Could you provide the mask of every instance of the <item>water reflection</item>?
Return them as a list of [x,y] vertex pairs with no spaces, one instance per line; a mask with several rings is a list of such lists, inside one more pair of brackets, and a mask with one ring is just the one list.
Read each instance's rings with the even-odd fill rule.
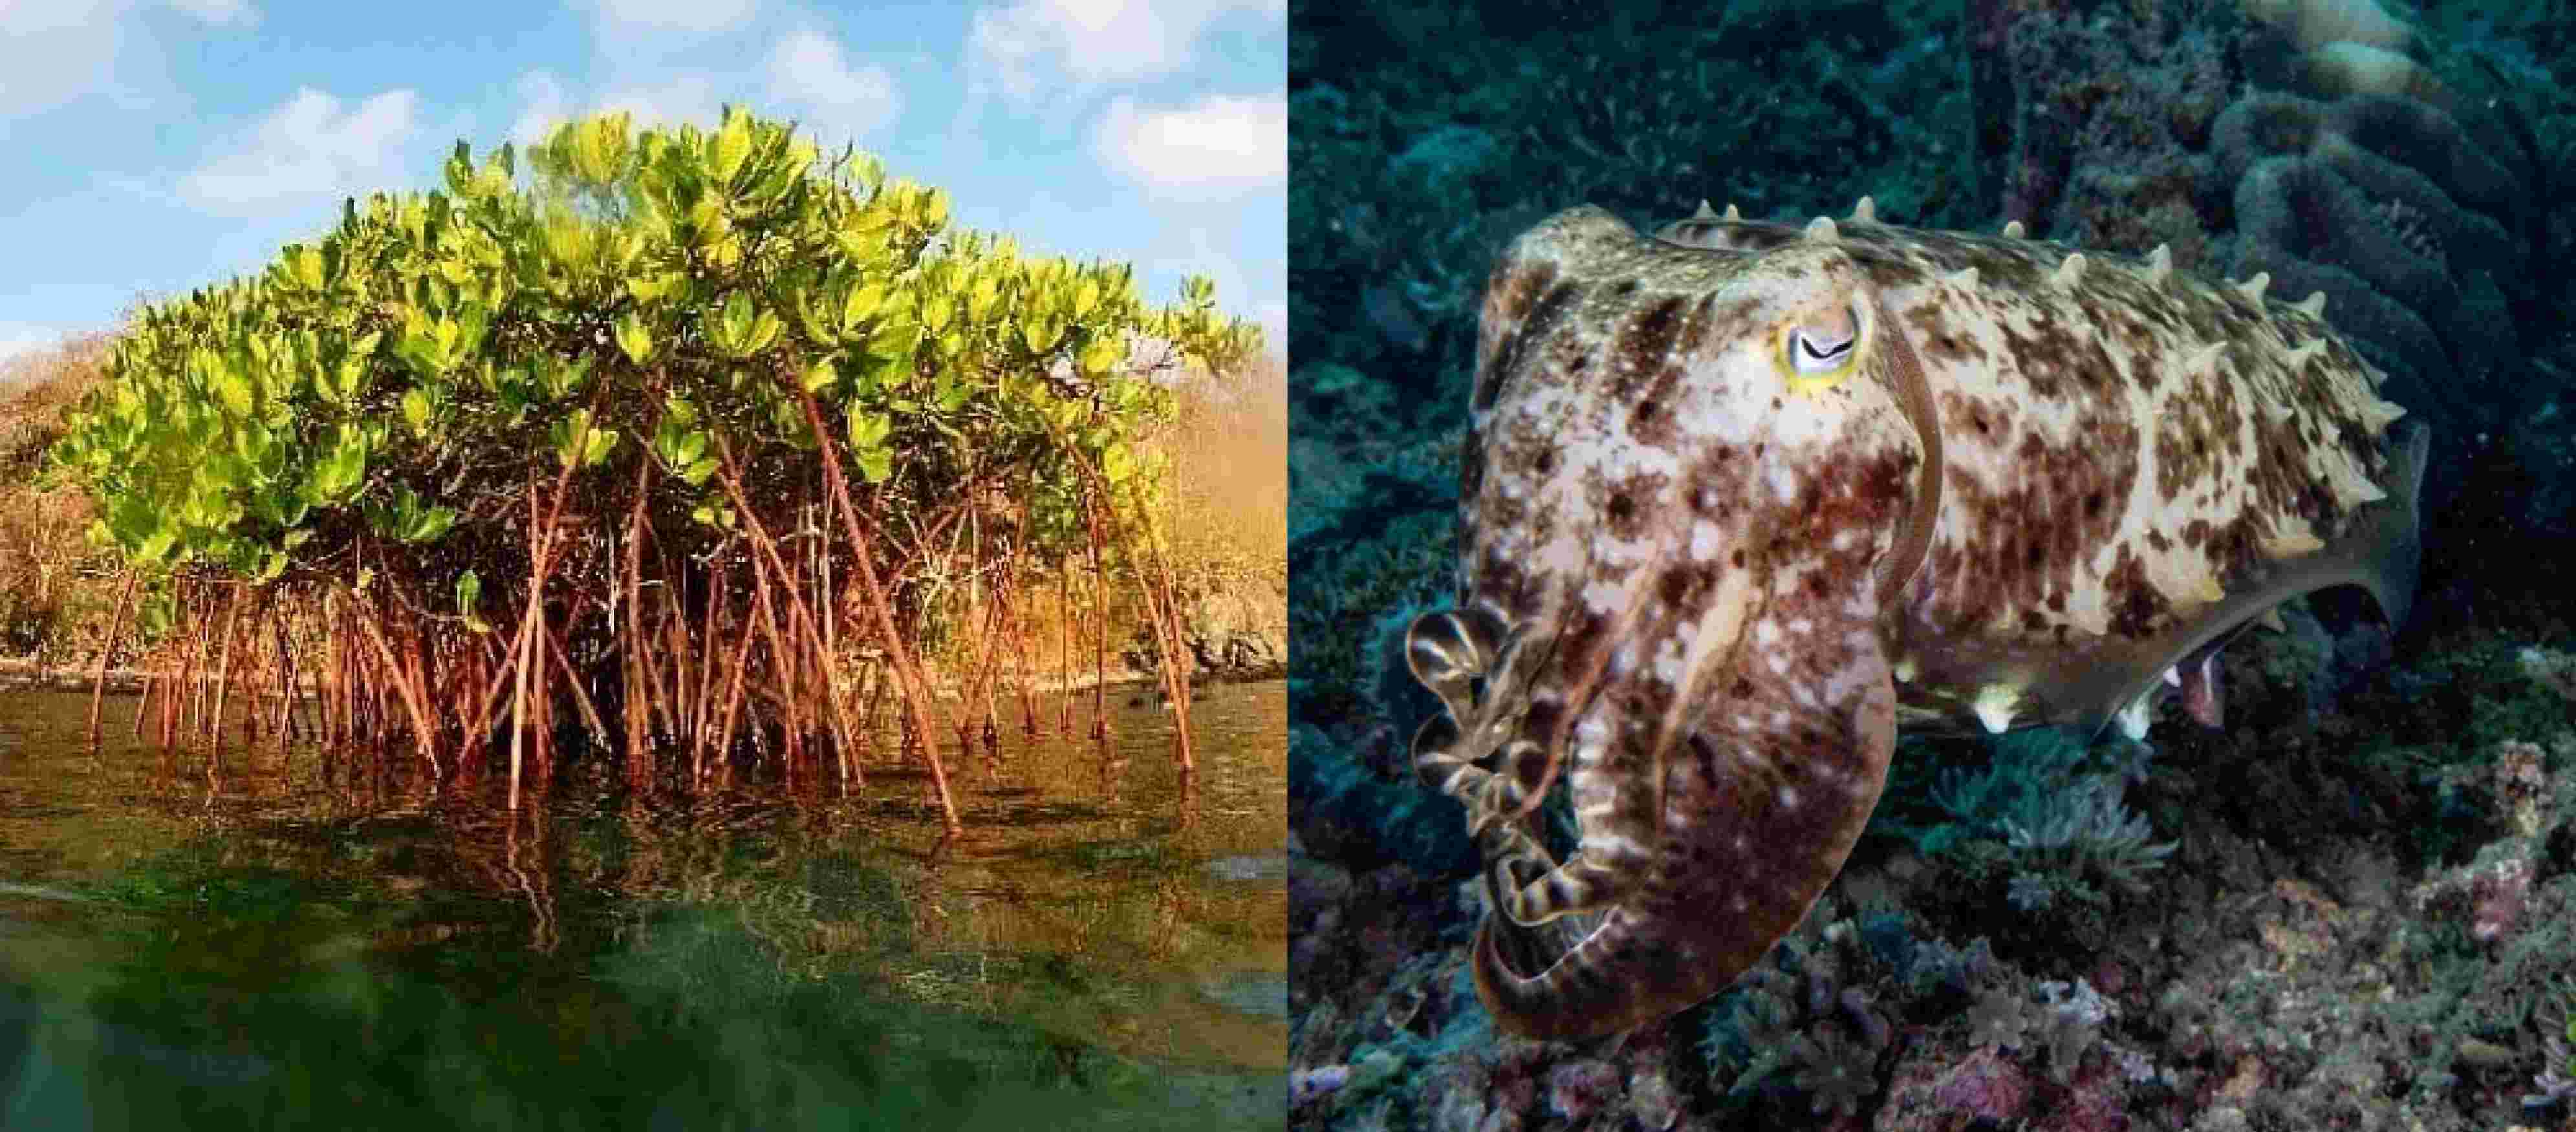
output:
[[917,777],[873,766],[860,793],[629,798],[568,775],[554,805],[518,815],[431,799],[418,781],[236,746],[219,761],[116,741],[95,761],[82,752],[83,697],[18,695],[0,701],[0,1127],[251,1127],[326,1121],[359,1127],[1026,1127],[1276,1127],[1284,1108],[1284,794],[1283,697],[1277,683],[1216,689],[1195,711],[1202,765],[1186,800],[1151,702],[1116,719],[1116,742],[1031,742],[1004,728],[997,758],[959,760],[964,836],[946,837]]

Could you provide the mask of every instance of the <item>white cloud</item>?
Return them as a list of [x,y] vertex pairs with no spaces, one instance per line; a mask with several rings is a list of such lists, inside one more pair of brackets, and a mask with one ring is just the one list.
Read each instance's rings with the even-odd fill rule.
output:
[[1148,78],[1181,70],[1191,62],[1195,44],[1210,24],[1233,11],[1249,11],[1284,16],[1284,0],[1020,0],[1004,9],[977,11],[970,28],[968,50],[972,86],[995,89],[1023,103],[1035,99],[1054,73],[1083,85]]
[[746,21],[754,10],[753,0],[598,0],[596,11],[604,31],[676,32],[702,34],[729,29]]
[[309,88],[303,88],[260,123],[241,150],[215,159],[185,177],[180,184],[180,196],[200,208],[221,214],[243,216],[278,211],[317,197],[356,194],[393,186],[401,176],[401,151],[417,131],[418,96],[411,90],[392,90],[371,97],[344,112],[341,98]]
[[724,101],[712,76],[700,73],[681,73],[656,84],[623,86],[596,98],[582,98],[552,71],[538,70],[523,74],[513,86],[522,103],[507,136],[523,147],[544,141],[558,125],[573,119],[623,112],[631,116],[633,126],[692,124],[706,130],[720,123]]
[[712,79],[703,74],[683,74],[651,87],[627,87],[611,93],[585,114],[626,112],[632,115],[637,126],[655,122],[673,125],[694,124],[703,129],[713,127],[720,122],[723,102],[718,96]]
[[570,117],[570,99],[561,81],[549,71],[537,70],[522,76],[515,85],[515,90],[525,104],[509,131],[509,139],[523,147],[543,141],[558,125]]
[[1211,96],[1179,109],[1140,109],[1132,98],[1116,99],[1093,133],[1094,152],[1106,165],[1164,197],[1187,199],[1217,199],[1285,183],[1287,111],[1284,95],[1271,94],[1247,97]]
[[830,123],[854,137],[865,135],[893,121],[900,111],[902,100],[891,75],[881,66],[872,65],[852,70],[839,43],[817,32],[805,31],[781,41],[767,58],[768,92],[773,99],[812,108],[826,116]]
[[258,12],[245,0],[170,0],[172,6],[209,24],[222,25],[238,22],[245,26],[258,22]]
[[0,0],[0,24],[7,28],[0,38],[0,115],[12,116],[45,110],[109,86],[127,34],[124,0]]

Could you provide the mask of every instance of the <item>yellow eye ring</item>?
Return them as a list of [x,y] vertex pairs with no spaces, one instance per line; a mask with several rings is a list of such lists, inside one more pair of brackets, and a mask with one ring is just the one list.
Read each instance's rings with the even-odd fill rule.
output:
[[1774,354],[1775,367],[1792,394],[1813,394],[1836,386],[1856,372],[1869,347],[1871,324],[1865,308],[1852,303],[1821,317],[1794,319],[1784,322],[1777,332]]

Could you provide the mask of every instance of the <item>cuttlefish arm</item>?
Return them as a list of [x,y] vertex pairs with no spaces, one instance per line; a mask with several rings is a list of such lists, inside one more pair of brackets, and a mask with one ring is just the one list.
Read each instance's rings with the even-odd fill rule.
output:
[[[1827,239],[1753,256],[1656,245],[1600,210],[1574,209],[1517,241],[1488,290],[1466,493],[1465,606],[1418,619],[1408,647],[1415,673],[1449,708],[1416,738],[1416,766],[1427,784],[1461,798],[1486,859],[1490,906],[1472,960],[1480,998],[1506,1030],[1549,1039],[1613,1032],[1674,1012],[1725,988],[1796,924],[1839,870],[1877,803],[1897,734],[1886,602],[1920,566],[1940,479],[1920,370],[1859,266]],[[1539,807],[1562,780],[1580,835],[1563,861],[1548,848]]]

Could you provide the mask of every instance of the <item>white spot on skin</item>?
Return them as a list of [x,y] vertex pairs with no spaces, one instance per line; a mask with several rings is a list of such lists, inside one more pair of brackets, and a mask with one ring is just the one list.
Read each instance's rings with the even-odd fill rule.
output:
[[1796,809],[1799,801],[1799,795],[1795,787],[1781,786],[1776,790],[1776,797],[1779,804],[1783,809],[1792,810]]
[[1592,608],[1592,612],[1612,612],[1617,609],[1621,597],[1628,597],[1628,590],[1606,581],[1592,581],[1584,590],[1584,604]]
[[1847,664],[1837,668],[1826,681],[1825,698],[1830,703],[1847,703],[1869,682],[1869,675],[1862,665]]
[[1715,559],[1723,549],[1722,534],[1716,525],[1703,520],[1694,524],[1689,552],[1697,560],[1705,561]]

